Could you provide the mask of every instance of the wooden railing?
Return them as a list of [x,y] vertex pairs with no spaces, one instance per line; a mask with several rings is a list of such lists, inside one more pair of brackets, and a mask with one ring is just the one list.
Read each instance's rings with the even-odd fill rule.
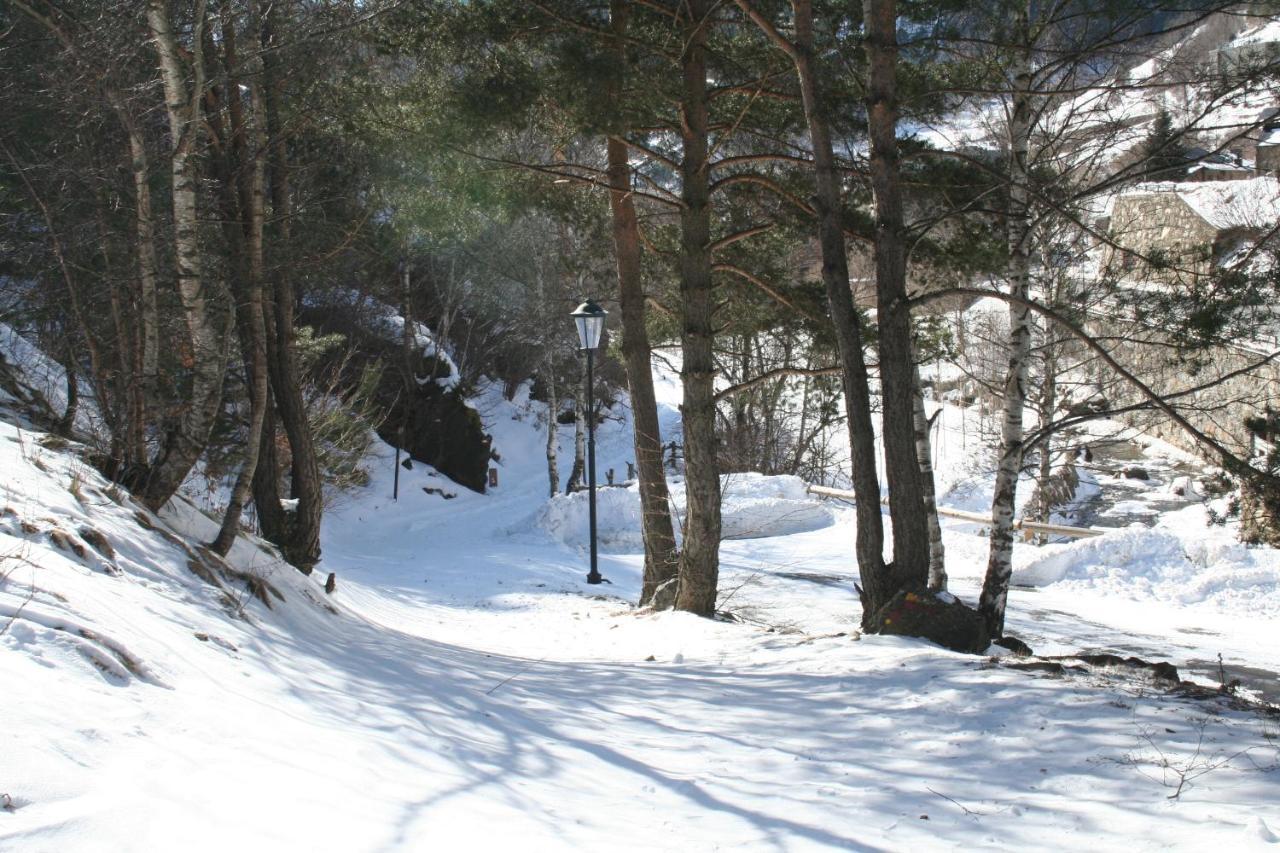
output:
[[[1037,534],[1058,535],[1076,538],[1086,538],[1098,536],[1108,531],[1096,528],[1086,528],[1022,520],[1015,520],[1014,529],[1023,531],[1024,536],[1028,539]],[[953,518],[990,527],[993,523],[990,515],[947,508],[938,507],[938,515]],[[806,489],[810,494],[852,500],[856,497],[852,491],[814,485],[809,485]],[[882,503],[887,504],[889,499],[885,498]]]

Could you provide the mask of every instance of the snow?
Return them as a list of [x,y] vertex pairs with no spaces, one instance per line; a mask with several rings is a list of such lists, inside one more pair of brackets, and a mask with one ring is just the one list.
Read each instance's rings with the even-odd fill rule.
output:
[[1213,536],[1203,506],[1195,506],[1165,515],[1154,529],[1137,525],[1098,538],[1044,547],[1043,555],[1015,571],[1014,582],[1034,586],[1054,585],[1061,590],[1076,589],[1143,602],[1152,600],[1209,606],[1222,612],[1235,612],[1268,619],[1280,618],[1280,561],[1271,549],[1249,549],[1223,536]]
[[1280,180],[1269,177],[1257,177],[1252,179],[1176,185],[1176,192],[1194,211],[1213,227],[1224,230],[1237,227],[1268,228],[1280,218]]
[[[835,513],[825,502],[807,495],[805,483],[795,476],[766,476],[754,473],[722,475],[722,537],[728,540],[763,538],[788,535],[829,527],[834,523]],[[597,534],[601,550],[620,552],[642,551],[641,511],[638,484],[626,487],[597,489]],[[573,548],[588,540],[589,524],[588,493],[584,491],[552,497],[535,515],[513,528],[514,534],[539,528],[555,540]],[[685,494],[682,481],[671,482],[672,505],[678,520],[685,515]]]
[[[401,473],[399,501],[390,499],[394,450],[375,445],[371,482],[326,517],[323,564],[305,578],[256,541],[239,540],[225,572],[194,545],[213,537],[217,525],[181,499],[155,518],[43,435],[0,422],[0,556],[0,719],[0,849],[31,851],[130,850],[633,850],[1062,849],[1269,848],[1280,829],[1280,777],[1270,721],[1213,702],[1195,703],[1103,674],[1050,677],[895,637],[859,637],[852,511],[838,503],[816,506],[794,479],[739,474],[727,479],[728,507],[749,528],[796,503],[825,524],[782,526],[723,543],[720,605],[736,622],[634,610],[644,559],[620,542],[600,560],[610,584],[588,587],[580,543],[518,522],[555,505],[576,525],[581,497],[547,499],[544,407],[521,392],[511,402],[487,385],[474,401],[501,456],[500,486],[484,496],[455,486],[425,464]],[[1063,654],[1100,646],[1173,659],[1187,674],[1212,684],[1194,660],[1280,669],[1275,552],[1232,545],[1230,529],[1203,526],[1194,506],[1150,531],[1126,530],[1057,550],[1016,546],[1017,572],[1041,585],[1011,594],[1010,627],[1042,652]],[[985,564],[985,538],[948,521],[944,531],[955,596],[972,602]],[[623,409],[598,428],[599,469],[626,470],[631,426]],[[946,437],[938,443],[943,478],[959,479],[974,454]],[[612,530],[625,531],[632,490],[602,489]],[[669,375],[660,374],[663,431],[678,425]],[[256,599],[237,572],[276,590]],[[573,430],[559,429],[564,480]],[[1174,784],[1211,766],[1174,800]],[[941,420],[961,425],[966,412],[948,406]],[[338,578],[332,597],[320,589],[329,571]]]
[[[67,404],[66,372],[63,367],[43,352],[16,329],[0,321],[0,354],[15,373],[15,379],[46,402],[55,415],[61,416],[65,412]],[[80,395],[76,417],[76,429],[84,434],[98,435],[101,424],[91,390],[85,383],[80,382],[77,387]],[[7,400],[11,399],[7,393],[0,389],[0,399]]]
[[1280,21],[1272,20],[1262,25],[1245,31],[1228,43],[1227,48],[1237,48],[1263,44],[1280,42]]
[[[372,328],[386,336],[388,340],[398,341],[402,339],[405,322],[405,318],[390,306],[358,291],[338,289],[325,296],[335,304],[357,311],[365,321],[372,324]],[[445,371],[445,375],[433,379],[429,377],[414,377],[417,383],[424,386],[429,380],[445,390],[457,389],[461,382],[461,374],[446,345],[438,341],[434,333],[423,323],[413,322],[411,331],[413,344],[417,347],[422,358],[435,358]]]

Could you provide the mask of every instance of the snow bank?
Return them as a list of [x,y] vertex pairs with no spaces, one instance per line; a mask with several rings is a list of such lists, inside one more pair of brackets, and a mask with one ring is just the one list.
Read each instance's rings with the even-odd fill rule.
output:
[[1234,541],[1231,529],[1207,526],[1204,507],[1195,506],[1167,515],[1155,529],[1136,525],[1103,536],[1044,548],[1039,555],[1013,573],[1014,584],[1083,590],[1135,599],[1156,599],[1182,605],[1207,604],[1219,610],[1265,617],[1280,617],[1280,554],[1273,550],[1248,548]]
[[[742,473],[722,476],[722,538],[731,540],[775,537],[821,529],[833,524],[836,516],[829,506],[807,494],[805,482],[795,476],[768,476],[756,473]],[[643,551],[639,486],[632,484],[626,487],[598,488],[597,493],[597,533],[601,550],[618,553]],[[511,529],[516,535],[534,530],[547,533],[555,540],[574,547],[584,546],[589,536],[589,505],[587,492],[554,496],[530,518]],[[672,482],[671,495],[678,521],[686,511],[683,482]]]
[[[638,489],[634,486],[625,488],[605,488],[597,490],[597,539],[599,548],[604,551],[622,553],[642,551],[641,513]],[[556,540],[570,546],[585,546],[589,541],[589,517],[588,496],[586,492],[554,496],[531,518],[513,528],[513,534],[536,530],[544,531]]]
[[[739,473],[722,477],[722,515],[723,537],[727,539],[769,538],[822,529],[834,523],[834,511],[825,503],[810,496],[803,481],[794,475],[768,476],[756,473]],[[683,491],[679,511],[683,515]]]

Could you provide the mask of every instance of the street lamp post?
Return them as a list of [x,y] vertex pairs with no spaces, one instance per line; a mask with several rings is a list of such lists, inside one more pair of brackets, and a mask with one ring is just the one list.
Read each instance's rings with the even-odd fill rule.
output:
[[599,584],[604,580],[598,571],[594,431],[593,365],[594,352],[599,346],[607,312],[592,300],[586,300],[571,315],[575,320],[580,341],[580,348],[586,352],[587,374],[587,400],[586,413],[588,429],[588,451],[587,468],[588,474],[590,549],[590,570],[586,579],[589,584]]

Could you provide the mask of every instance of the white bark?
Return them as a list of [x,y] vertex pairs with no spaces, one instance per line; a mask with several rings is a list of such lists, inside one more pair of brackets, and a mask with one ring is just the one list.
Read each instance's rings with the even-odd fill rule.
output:
[[[945,550],[942,539],[942,532],[937,509],[930,432],[930,422],[925,411],[923,395],[917,392],[913,411],[916,440],[916,448],[921,474],[921,481],[929,538],[929,554],[928,587],[932,592],[944,591],[947,587],[947,577],[945,569]],[[917,366],[916,385],[920,386]]]
[[546,456],[548,468],[549,486],[549,494],[554,497],[559,492],[557,419],[559,404],[554,373],[552,367],[550,355],[545,359],[548,406],[548,417],[546,447]]
[[146,485],[145,500],[152,509],[158,509],[171,497],[203,451],[220,407],[226,356],[226,333],[213,318],[206,288],[213,289],[213,281],[205,279],[200,238],[197,165],[193,156],[199,125],[201,96],[205,87],[202,44],[205,15],[205,1],[198,2],[191,49],[192,86],[188,87],[186,69],[181,61],[178,43],[165,0],[148,0],[147,19],[158,56],[171,139],[170,164],[177,283],[191,346],[191,388],[189,404],[159,455]]
[[[1024,426],[1023,422],[1031,339],[1029,313],[1024,303],[1010,302],[1010,328],[1008,365],[1003,392],[1003,414],[998,465],[993,500],[988,566],[979,605],[993,638],[1002,635],[1006,601],[1012,569],[1013,527],[1017,482],[1023,459]],[[1019,53],[1014,70],[1014,92],[1009,126],[1010,149],[1007,239],[1009,249],[1008,282],[1010,295],[1025,302],[1029,297],[1031,227],[1030,223],[1027,161],[1031,129],[1031,53],[1027,50]]]

